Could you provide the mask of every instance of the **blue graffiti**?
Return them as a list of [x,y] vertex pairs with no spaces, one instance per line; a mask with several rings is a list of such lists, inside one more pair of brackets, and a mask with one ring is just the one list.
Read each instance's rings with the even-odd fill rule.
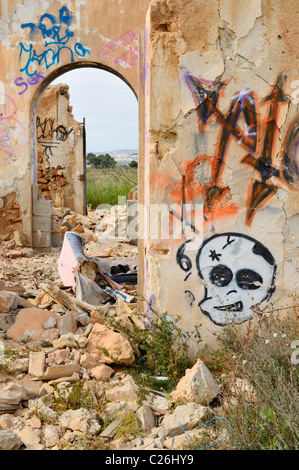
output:
[[20,48],[19,60],[25,57],[27,63],[19,71],[24,72],[30,77],[35,76],[37,72],[37,66],[43,65],[48,69],[54,65],[60,63],[62,50],[68,50],[70,55],[70,61],[74,63],[76,55],[83,58],[90,53],[89,48],[84,47],[81,43],[77,42],[73,45],[70,43],[75,33],[69,29],[74,17],[67,7],[63,6],[59,11],[59,20],[57,21],[56,17],[50,14],[44,14],[41,16],[38,24],[30,23],[26,23],[22,25],[22,29],[30,28],[29,38],[31,41],[35,40],[40,31],[43,38],[43,50],[38,53],[32,43],[26,47],[21,41]]

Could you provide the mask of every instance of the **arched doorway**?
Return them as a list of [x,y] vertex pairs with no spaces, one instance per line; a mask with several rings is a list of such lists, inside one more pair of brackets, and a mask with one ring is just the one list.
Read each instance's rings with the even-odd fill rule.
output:
[[[107,70],[98,70],[94,67],[88,69],[85,67],[80,69],[67,71],[69,75],[78,72],[84,72],[79,78],[83,87],[82,76],[93,97],[92,104],[101,116],[110,121],[112,140],[101,138],[101,123],[97,126],[99,142],[92,139],[92,130],[89,138],[88,127],[85,122],[85,112],[76,120],[75,112],[76,104],[72,99],[72,90],[69,86],[63,68],[58,78],[54,76],[52,81],[47,80],[48,86],[43,85],[36,96],[32,108],[32,155],[33,209],[33,239],[35,246],[42,248],[49,246],[62,246],[63,253],[66,238],[77,243],[78,238],[65,236],[67,232],[78,234],[85,240],[84,252],[82,256],[106,258],[105,266],[99,261],[104,273],[116,282],[125,275],[125,281],[137,286],[138,247],[126,239],[127,246],[115,253],[115,240],[119,238],[119,230],[120,212],[123,216],[127,206],[120,208],[110,187],[104,189],[111,199],[105,200],[101,199],[91,200],[87,190],[87,201],[90,211],[85,212],[86,161],[88,169],[87,184],[96,179],[101,172],[113,178],[113,184],[121,198],[128,198],[128,192],[137,184],[137,169],[135,165],[129,166],[126,158],[122,154],[117,155],[117,148],[124,152],[129,140],[122,142],[126,135],[122,135],[121,125],[125,126],[125,110],[128,114],[128,109],[123,109],[122,120],[117,123],[117,116],[122,106],[114,95],[112,104],[114,119],[108,116],[108,110],[98,104],[87,73],[91,71],[111,76],[120,82],[119,77],[112,76]],[[104,244],[105,253],[91,252],[87,242],[98,243],[102,215],[93,211],[104,203],[112,205],[111,211],[106,214],[111,223],[111,218],[116,215],[115,232],[111,234],[108,229],[108,243]],[[136,104],[135,123],[135,145],[129,145],[133,161],[138,165],[138,109],[136,99],[136,93],[132,94],[131,86],[129,92]],[[101,157],[108,157],[113,162],[113,166],[97,166],[98,160],[103,164]],[[123,176],[130,184],[125,191],[119,183]],[[104,182],[102,178],[96,189],[97,195],[101,196]],[[130,258],[135,257],[131,263],[123,260],[130,250]],[[81,96],[82,105],[87,106],[87,99]],[[112,253],[116,261],[112,262],[108,253]],[[135,181],[131,175],[131,171],[135,171]],[[100,80],[94,77],[96,83],[100,86]],[[95,215],[96,225],[92,223]],[[123,86],[127,89],[126,82]],[[116,212],[113,206],[117,206]]]
[[[82,65],[78,63],[63,67],[44,80],[35,94],[32,106],[31,119],[31,180],[34,188],[33,199],[37,196],[40,202],[44,199],[52,201],[54,206],[69,208],[81,214],[86,212],[85,198],[86,194],[86,186],[85,157],[117,150],[116,133],[121,135],[120,124],[116,125],[117,116],[121,108],[121,103],[114,102],[112,106],[115,117],[111,125],[113,140],[110,139],[110,147],[107,148],[107,139],[96,147],[96,143],[90,144],[88,133],[86,138],[83,113],[77,122],[72,115],[75,110],[69,110],[70,104],[70,98],[67,87],[63,85],[59,86],[58,82],[64,82],[64,77],[77,73],[81,73],[82,88],[88,88],[88,73],[103,74],[119,84],[122,88],[122,92],[126,91],[131,97],[131,107],[137,96],[135,91],[126,80],[113,70],[98,64],[84,62]],[[36,215],[33,210],[33,244],[40,246],[49,246],[49,237],[43,236],[43,241],[36,241],[37,237],[34,233],[37,225],[49,228],[49,222],[45,224],[34,224]],[[138,110],[136,105],[135,115],[136,119],[135,140],[136,144],[133,153],[133,160],[136,160],[137,149],[138,121]],[[102,203],[111,203],[107,200],[95,199],[88,195],[87,203],[91,203],[93,208]],[[117,166],[117,174],[115,180],[120,181],[119,173],[120,173],[119,163],[128,163],[112,156],[112,159]],[[127,193],[132,187],[133,178],[126,174],[125,176]],[[104,110],[99,106],[99,117],[112,120],[111,115],[107,117]],[[97,105],[97,96],[95,91],[92,99],[93,105]],[[54,87],[54,95],[49,92],[49,85]],[[118,138],[118,148],[125,148],[126,144],[121,145]],[[45,213],[49,212],[49,204],[45,205]],[[87,163],[92,167],[92,162],[87,157]],[[108,193],[111,197],[112,191],[108,187]],[[101,131],[101,124],[98,128],[99,136]],[[112,141],[116,147],[112,148]],[[135,169],[136,176],[137,180],[137,169]],[[110,202],[115,205],[115,200]],[[119,194],[123,196],[128,194]]]

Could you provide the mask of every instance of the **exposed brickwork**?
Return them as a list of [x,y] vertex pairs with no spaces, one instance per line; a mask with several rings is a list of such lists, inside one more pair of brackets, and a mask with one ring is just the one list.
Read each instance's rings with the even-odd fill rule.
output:
[[52,200],[55,206],[59,207],[64,206],[64,188],[69,185],[69,183],[64,175],[64,168],[61,166],[47,168],[44,161],[41,162],[42,158],[43,157],[39,157],[38,172],[38,182],[40,194],[47,200]]
[[15,191],[1,198],[3,202],[3,206],[0,209],[0,230],[1,234],[6,234],[22,228],[22,218],[21,214],[20,205],[16,201],[16,196],[17,198]]

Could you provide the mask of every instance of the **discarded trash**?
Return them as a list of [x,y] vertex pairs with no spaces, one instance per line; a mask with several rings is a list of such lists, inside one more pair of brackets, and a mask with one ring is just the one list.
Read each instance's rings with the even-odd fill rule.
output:
[[99,303],[107,303],[111,297],[115,299],[119,296],[127,302],[132,302],[134,297],[125,293],[124,288],[101,270],[100,263],[98,259],[85,256],[83,252],[83,240],[81,236],[72,232],[66,232],[60,256],[58,262],[58,271],[63,285],[67,287],[71,287],[79,300],[87,302],[92,305],[99,305]]
[[104,289],[106,293],[110,295],[114,298],[117,299],[117,297],[121,297],[124,301],[129,303],[135,300],[135,297],[131,295],[119,291],[110,287],[107,287]]

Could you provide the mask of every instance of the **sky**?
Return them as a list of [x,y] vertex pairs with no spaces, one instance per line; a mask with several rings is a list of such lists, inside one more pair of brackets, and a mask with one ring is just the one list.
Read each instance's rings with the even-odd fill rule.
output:
[[65,83],[69,85],[70,101],[70,105],[74,107],[72,112],[76,121],[83,122],[83,116],[86,120],[87,146],[87,153],[92,152],[96,152],[111,151],[123,149],[138,149],[138,105],[137,100],[133,92],[125,82],[113,74],[100,69],[92,68],[81,68],[65,73],[50,84]]

